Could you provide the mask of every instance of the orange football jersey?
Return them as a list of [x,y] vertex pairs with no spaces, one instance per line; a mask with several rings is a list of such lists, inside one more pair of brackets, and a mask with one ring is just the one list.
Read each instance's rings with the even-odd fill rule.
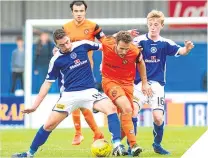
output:
[[[95,23],[86,19],[80,24],[78,26],[75,22],[75,20],[73,20],[63,25],[63,28],[66,33],[70,38],[71,42],[73,42],[83,40],[87,40],[94,41],[96,37],[99,41],[104,35],[104,33],[103,33],[101,28]],[[93,66],[93,56],[92,58],[93,53],[91,50],[89,53],[88,51],[88,55],[92,68]]]
[[107,37],[103,39],[102,38],[103,56],[102,67],[102,71],[103,79],[107,78],[112,80],[116,80],[117,82],[131,84],[134,80],[135,76],[135,72],[136,60],[140,52],[140,51],[135,45],[131,44],[129,49],[125,57],[123,58],[119,57],[116,53],[115,51],[116,41],[114,37]]
[[75,20],[73,20],[63,25],[63,28],[64,30],[70,38],[72,42],[83,40],[87,40],[94,41],[95,39],[95,37],[99,39],[101,38],[98,34],[103,30],[95,23],[86,19],[80,24],[78,26],[75,22]]

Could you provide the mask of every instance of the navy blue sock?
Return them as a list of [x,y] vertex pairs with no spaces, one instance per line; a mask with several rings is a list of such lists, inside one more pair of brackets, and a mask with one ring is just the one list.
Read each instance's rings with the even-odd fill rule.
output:
[[117,113],[112,113],[114,114],[111,114],[107,116],[108,120],[108,126],[109,130],[112,135],[113,138],[112,139],[113,143],[117,141],[120,141],[121,139],[121,128],[119,119]]
[[[137,134],[137,123],[138,119],[136,118],[132,118],[132,120],[134,127],[134,132],[136,136]],[[128,141],[127,139],[127,143],[129,147],[129,151],[130,150],[130,146]]]
[[133,121],[135,135],[137,135],[137,123],[138,119],[136,118],[132,118],[132,123]]
[[34,155],[34,154],[38,149],[39,147],[45,143],[48,138],[49,134],[50,136],[51,131],[49,132],[44,130],[43,127],[43,125],[38,131],[30,147],[30,154]]
[[161,142],[163,137],[164,126],[164,122],[163,121],[162,125],[159,126],[154,123],[153,122],[154,127],[153,131],[154,139],[154,144],[155,142],[158,146]]

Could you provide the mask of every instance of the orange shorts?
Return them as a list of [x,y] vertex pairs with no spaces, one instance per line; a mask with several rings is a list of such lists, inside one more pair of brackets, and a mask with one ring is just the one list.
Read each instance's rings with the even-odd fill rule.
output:
[[129,100],[132,105],[133,108],[133,83],[131,84],[122,84],[117,82],[117,81],[104,78],[103,77],[102,84],[103,90],[106,95],[114,102],[118,97],[122,96],[126,96]]

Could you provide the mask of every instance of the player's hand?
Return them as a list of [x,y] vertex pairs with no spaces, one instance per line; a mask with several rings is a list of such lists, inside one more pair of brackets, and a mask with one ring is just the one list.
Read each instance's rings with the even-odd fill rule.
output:
[[194,46],[194,45],[192,41],[186,40],[184,43],[187,50],[187,52],[188,52],[195,47]]
[[35,108],[31,107],[33,108],[27,108],[21,111],[23,114],[28,114],[33,112],[37,109]]
[[147,83],[146,84],[142,84],[142,91],[145,96],[147,95],[148,97],[152,97],[153,96],[153,92],[150,85]]
[[56,47],[54,47],[52,51],[53,52],[53,56],[54,55],[60,50]]
[[138,36],[139,34],[138,30],[136,29],[130,29],[132,30],[128,30],[128,31],[131,35],[133,38]]

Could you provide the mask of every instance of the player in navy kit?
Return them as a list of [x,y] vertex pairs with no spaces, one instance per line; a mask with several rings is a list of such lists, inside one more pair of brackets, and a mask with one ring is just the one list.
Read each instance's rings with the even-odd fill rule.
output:
[[164,149],[161,145],[164,129],[164,119],[163,121],[165,100],[164,93],[165,78],[166,70],[166,56],[173,56],[177,57],[181,55],[187,55],[194,46],[191,41],[185,41],[185,46],[181,47],[171,40],[164,38],[160,36],[160,32],[164,25],[164,15],[161,11],[153,10],[148,14],[147,19],[148,33],[134,38],[134,42],[137,46],[141,46],[143,49],[142,53],[145,63],[147,71],[147,78],[150,85],[153,91],[153,97],[148,97],[142,93],[141,88],[141,79],[137,69],[137,73],[135,81],[134,94],[134,115],[132,119],[135,126],[135,131],[136,133],[137,121],[137,115],[139,110],[144,104],[148,104],[152,107],[153,120],[154,130],[153,128],[154,141],[152,145],[155,152],[164,155],[170,154],[171,153]]
[[51,132],[70,114],[75,110],[79,108],[81,110],[86,108],[91,110],[94,109],[101,112],[105,113],[107,115],[109,131],[112,133],[112,139],[116,154],[114,155],[124,155],[124,147],[120,141],[121,137],[120,126],[120,122],[117,114],[116,107],[110,100],[105,97],[95,89],[95,84],[92,72],[90,63],[88,57],[87,52],[91,50],[96,50],[100,49],[101,45],[90,41],[85,40],[72,43],[71,44],[70,39],[62,29],[58,29],[54,32],[53,37],[56,45],[60,50],[52,58],[50,62],[47,76],[33,105],[29,108],[23,110],[22,112],[28,114],[34,112],[39,106],[47,94],[53,82],[58,78],[59,82],[60,90],[60,98],[55,105],[48,119],[44,125],[39,129],[32,143],[28,152],[18,153],[11,156],[14,157],[33,157],[36,152],[37,152],[38,148],[46,142]]

